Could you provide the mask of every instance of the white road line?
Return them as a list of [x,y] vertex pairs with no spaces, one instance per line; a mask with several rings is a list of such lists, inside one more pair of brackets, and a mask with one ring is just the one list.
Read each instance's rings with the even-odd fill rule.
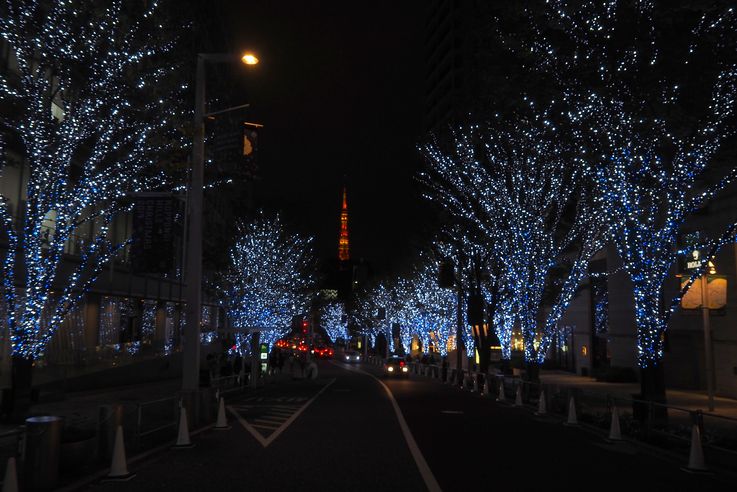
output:
[[331,385],[336,381],[332,379],[315,395],[309,400],[267,438],[266,439],[250,424],[238,413],[234,409],[233,407],[227,406],[228,410],[235,415],[237,419],[245,429],[251,433],[263,447],[268,447],[290,424],[294,422],[299,415],[321,394]]
[[441,413],[446,414],[462,414],[465,412],[458,410],[442,410]]
[[266,418],[257,418],[252,420],[255,422],[258,422],[270,424],[276,424],[277,426],[281,425],[284,421],[284,419],[277,420]]
[[272,426],[261,424],[253,424],[252,423],[253,427],[266,429],[269,430],[275,430],[279,428],[279,426]]
[[442,490],[429,467],[411,432],[395,399],[388,386],[372,374],[357,368],[343,364],[339,365],[335,363],[334,364],[347,370],[361,373],[370,377],[377,381],[385,390],[391,402],[396,414],[398,422],[411,453],[415,461],[419,471],[427,487],[430,492],[441,492]]

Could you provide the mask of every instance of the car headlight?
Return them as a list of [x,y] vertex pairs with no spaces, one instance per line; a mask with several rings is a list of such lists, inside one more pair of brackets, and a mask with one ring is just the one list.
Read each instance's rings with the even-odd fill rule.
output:
[[390,366],[386,369],[390,372],[393,372],[394,370],[395,369],[391,366]]
[[345,360],[350,360],[350,357],[348,356],[344,357],[347,359]]
[[403,372],[407,372],[408,370],[408,368],[407,367],[403,367],[402,370]]
[[355,360],[360,360],[360,356],[355,356]]

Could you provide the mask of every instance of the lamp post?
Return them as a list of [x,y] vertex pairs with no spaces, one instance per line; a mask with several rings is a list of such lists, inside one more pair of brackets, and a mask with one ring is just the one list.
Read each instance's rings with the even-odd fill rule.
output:
[[247,65],[256,65],[259,59],[251,53],[247,53],[240,57],[229,54],[211,54],[199,53],[197,58],[195,89],[194,134],[190,183],[187,198],[189,231],[187,245],[186,281],[187,285],[186,297],[187,305],[185,316],[186,320],[183,339],[183,364],[182,393],[192,395],[197,392],[199,385],[201,305],[202,261],[202,224],[204,173],[204,146],[205,130],[204,123],[206,115],[205,88],[205,62],[226,63],[240,61]]
[[713,263],[709,260],[708,265],[708,271],[701,276],[701,291],[702,317],[704,332],[705,356],[705,373],[707,381],[708,407],[708,411],[714,411],[715,407],[714,400],[714,395],[715,389],[714,378],[715,370],[714,366],[713,347],[710,326],[710,314],[708,294],[708,274],[714,275],[717,272]]

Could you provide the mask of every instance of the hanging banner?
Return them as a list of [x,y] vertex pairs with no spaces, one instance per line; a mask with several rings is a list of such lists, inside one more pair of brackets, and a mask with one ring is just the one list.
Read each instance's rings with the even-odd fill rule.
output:
[[178,235],[177,217],[180,201],[176,198],[167,194],[148,196],[136,196],[133,212],[133,228],[131,252],[131,263],[133,271],[139,273],[170,273],[173,269],[176,257],[176,243]]

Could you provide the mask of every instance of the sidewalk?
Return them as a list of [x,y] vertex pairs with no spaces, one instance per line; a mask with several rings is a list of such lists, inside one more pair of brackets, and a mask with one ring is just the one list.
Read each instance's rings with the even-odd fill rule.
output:
[[[623,399],[632,399],[634,394],[640,393],[640,383],[613,383],[597,381],[593,378],[580,376],[564,371],[541,370],[540,379],[543,384],[548,384],[579,388],[587,392],[606,394]],[[723,397],[715,397],[715,412],[708,412],[708,403],[706,393],[702,391],[680,390],[666,390],[667,405],[691,411],[701,410],[702,412],[737,419],[737,400]]]

